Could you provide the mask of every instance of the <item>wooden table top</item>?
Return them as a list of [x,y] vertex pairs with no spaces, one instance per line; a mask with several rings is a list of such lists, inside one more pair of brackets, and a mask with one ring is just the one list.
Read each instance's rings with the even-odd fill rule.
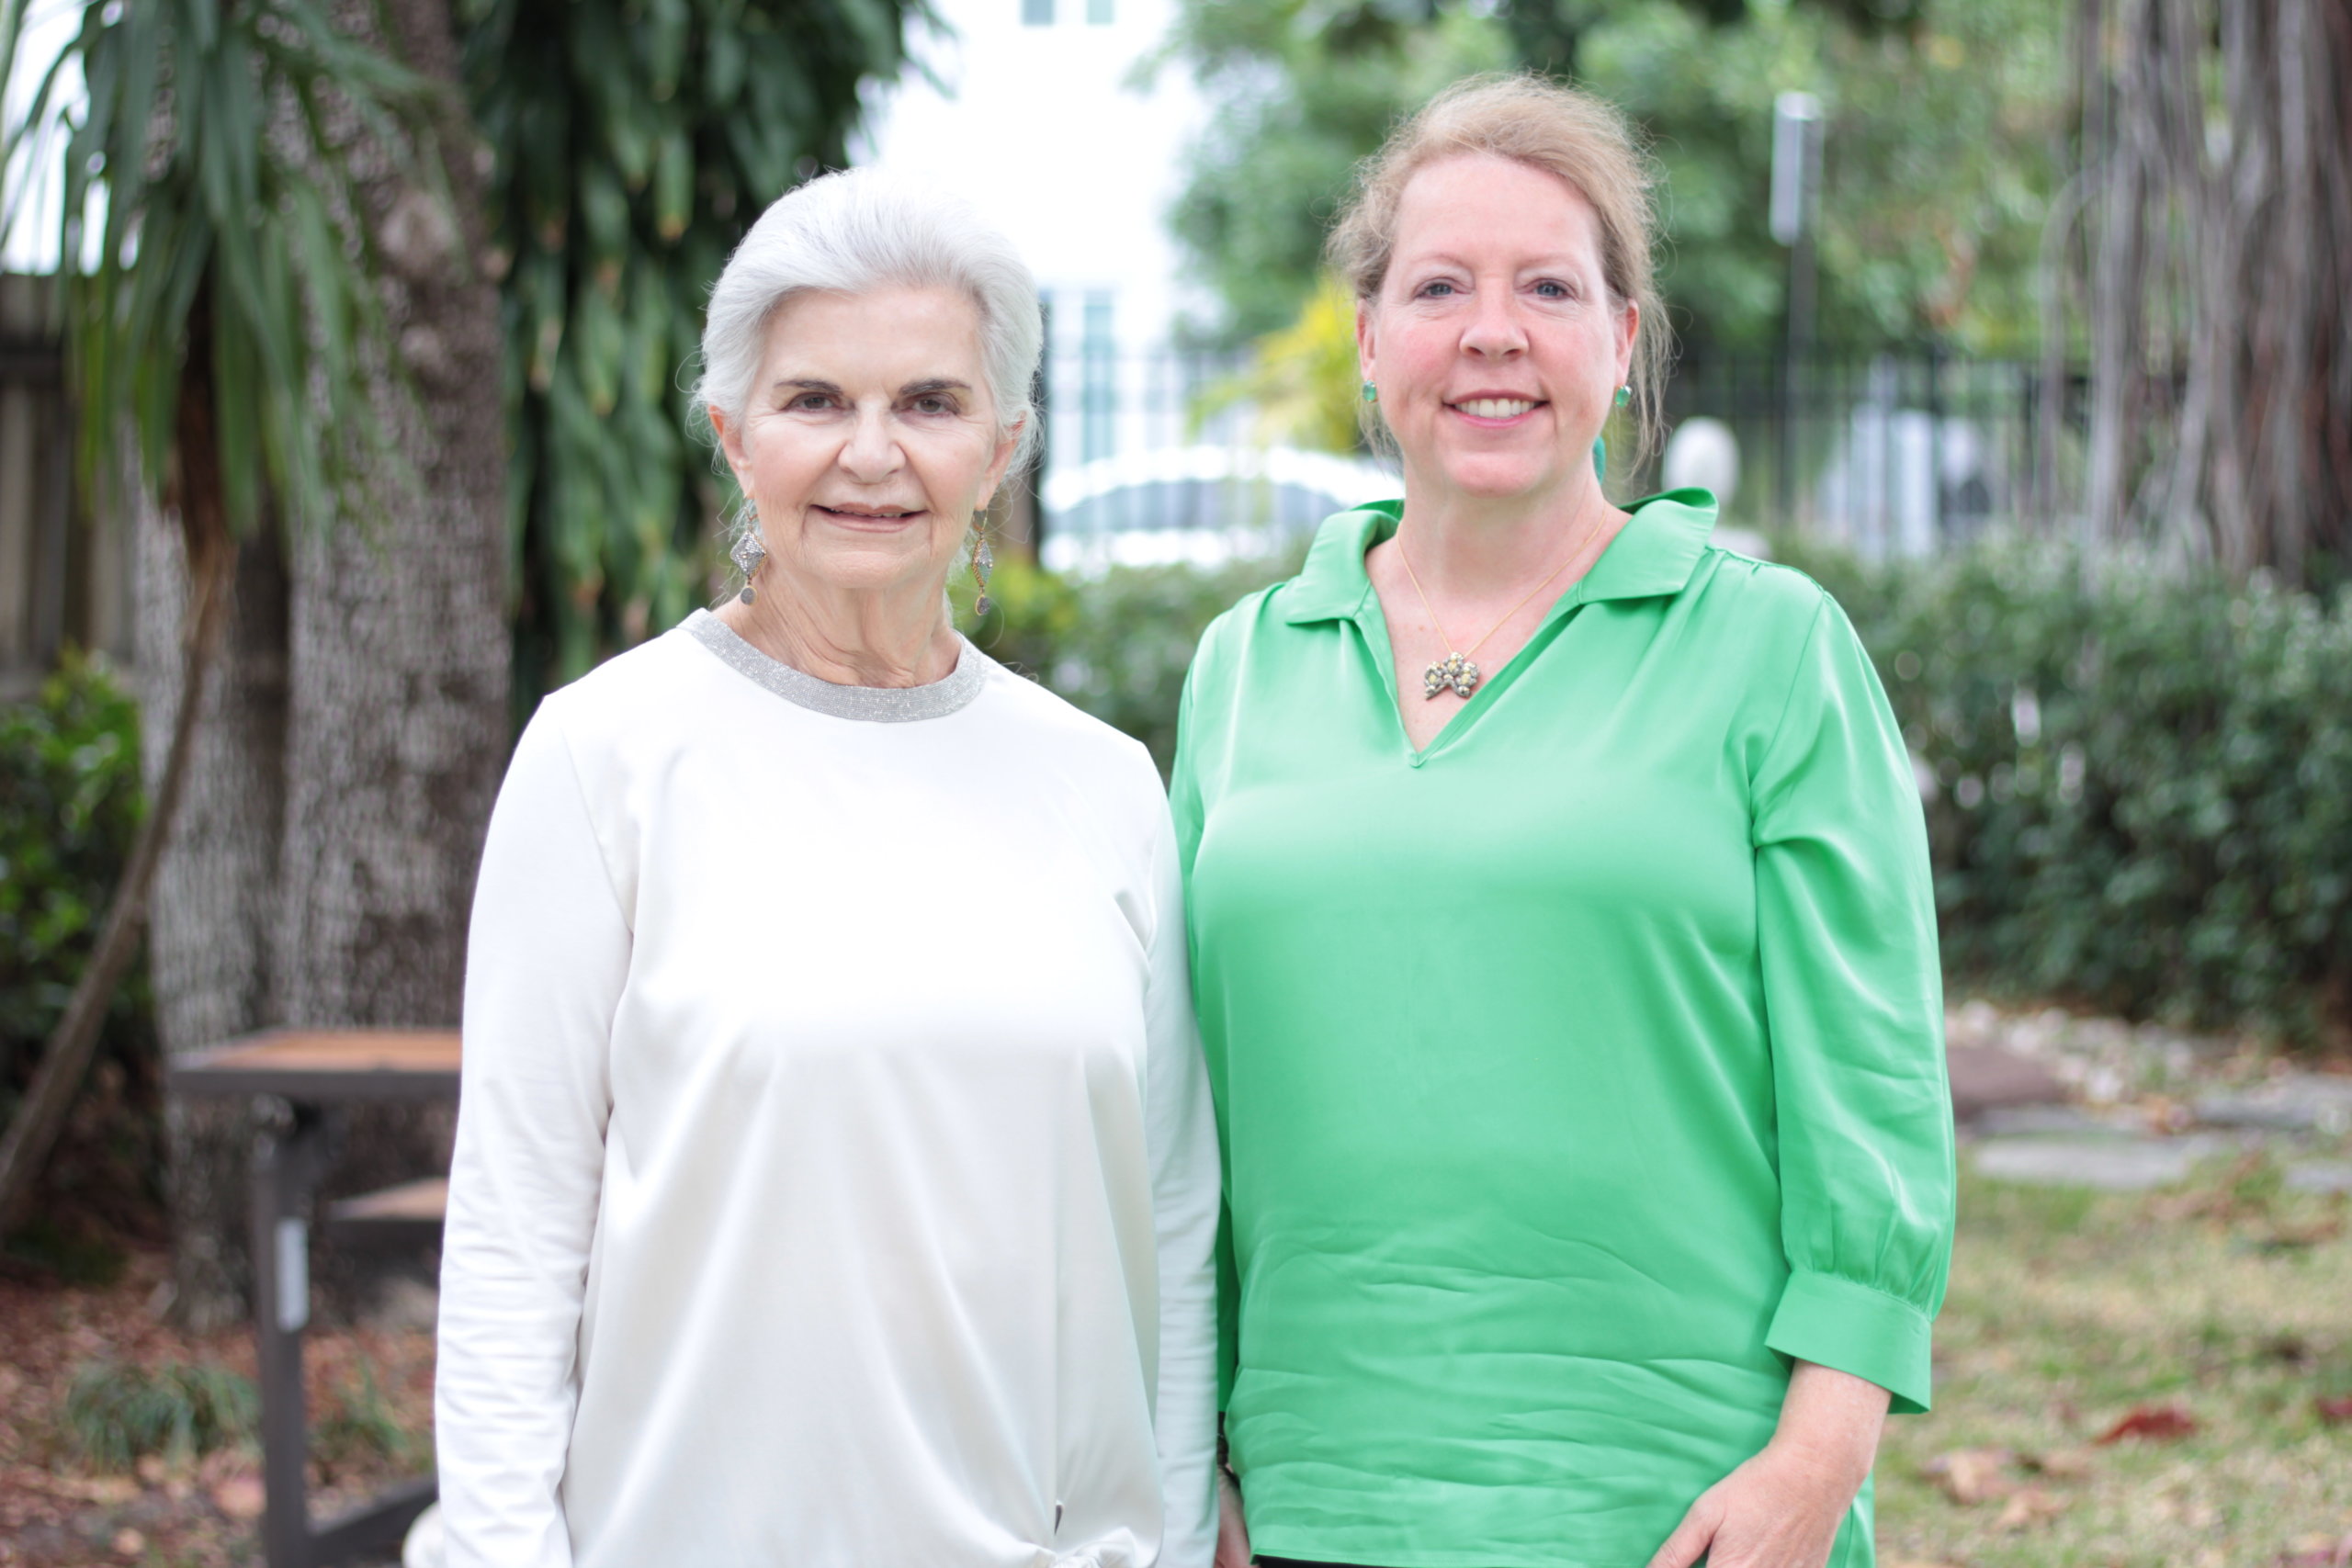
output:
[[182,1094],[227,1097],[274,1094],[302,1100],[331,1100],[447,1098],[458,1092],[461,1052],[457,1031],[282,1030],[245,1037],[175,1059],[166,1066],[170,1088]]

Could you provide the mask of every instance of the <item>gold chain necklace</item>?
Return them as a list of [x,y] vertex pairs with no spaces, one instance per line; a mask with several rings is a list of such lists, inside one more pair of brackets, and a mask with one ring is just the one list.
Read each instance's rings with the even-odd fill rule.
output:
[[[1483,677],[1472,656],[1576,560],[1597,531],[1601,518],[1598,517],[1586,529],[1570,553],[1465,651],[1450,651],[1441,660],[1430,662],[1424,670],[1424,700],[1434,700],[1449,688],[1464,700],[1471,697]],[[1441,641],[1451,644],[1453,640],[1442,627],[1398,536],[1398,555]]]

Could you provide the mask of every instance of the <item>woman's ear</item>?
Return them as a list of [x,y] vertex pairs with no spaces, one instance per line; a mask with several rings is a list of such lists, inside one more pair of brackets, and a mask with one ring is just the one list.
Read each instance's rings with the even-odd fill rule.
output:
[[1002,481],[1013,456],[1018,449],[1030,415],[1025,414],[1012,424],[998,444],[987,472],[986,481],[978,504],[983,509],[991,503]]
[[742,434],[740,423],[730,419],[719,406],[707,404],[707,412],[719,446],[741,489],[748,494],[746,477],[748,458],[742,446]]

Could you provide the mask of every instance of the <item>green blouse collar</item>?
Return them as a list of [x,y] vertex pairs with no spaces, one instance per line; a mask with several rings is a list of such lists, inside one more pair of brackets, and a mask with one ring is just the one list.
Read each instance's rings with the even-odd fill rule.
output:
[[[1660,493],[1633,502],[1631,520],[1566,596],[1571,604],[1678,594],[1687,585],[1717,519],[1717,502],[1707,491],[1692,488]],[[1376,502],[1329,518],[1321,525],[1299,575],[1282,589],[1283,613],[1289,625],[1354,617],[1372,591],[1363,558],[1372,544],[1395,533],[1404,503],[1399,500]]]

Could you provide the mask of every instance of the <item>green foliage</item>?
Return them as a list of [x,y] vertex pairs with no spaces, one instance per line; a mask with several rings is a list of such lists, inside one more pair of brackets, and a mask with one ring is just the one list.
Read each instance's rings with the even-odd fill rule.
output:
[[1186,0],[1170,51],[1194,66],[1217,113],[1194,152],[1173,226],[1224,307],[1211,330],[1228,338],[1257,337],[1290,322],[1311,296],[1321,235],[1346,192],[1353,162],[1373,152],[1392,123],[1447,82],[1474,70],[1521,65],[1560,71],[1623,107],[1649,137],[1665,178],[1662,280],[1680,337],[1723,347],[1772,347],[1781,331],[1788,254],[1767,233],[1772,99],[1783,89],[1820,94],[1828,116],[1819,265],[1819,330],[1824,339],[1865,347],[1940,335],[1972,351],[2012,350],[2034,338],[2033,268],[2066,102],[2061,10],[2029,0],[1524,0],[1491,18],[1468,6],[1441,6],[1425,20],[1406,6],[1243,5],[1240,0]]
[[1928,814],[1948,971],[2018,992],[2075,998],[2104,1010],[2207,1026],[2247,1025],[2306,1042],[2345,1023],[2352,1003],[2352,593],[2328,601],[2257,583],[2243,589],[2131,558],[2099,557],[2093,570],[2066,551],[2008,543],[1928,562],[1870,570],[1833,555],[1800,558],[1845,604],[1872,652],[1910,743],[1939,781]]
[[[8,1118],[96,940],[98,925],[143,813],[136,705],[97,662],[71,655],[30,702],[0,707],[0,1123]],[[106,1027],[118,1048],[141,1048],[150,1036],[144,974],[117,992]]]
[[[106,909],[144,813],[136,705],[99,662],[71,652],[31,700],[0,707],[0,1125],[10,1123],[96,942]],[[124,1260],[119,1241],[150,1224],[159,1197],[164,1154],[158,1050],[146,967],[139,964],[115,989],[75,1116],[40,1179],[41,1205],[7,1237],[8,1256],[69,1283],[103,1284],[118,1273]]]
[[[1794,546],[1792,556],[1838,596],[1871,651],[1911,746],[1938,779],[1928,815],[1946,969],[1957,981],[2204,1027],[2249,1027],[2307,1043],[2352,1021],[2352,591],[2331,603],[2256,584],[2245,590],[2138,559],[2103,558],[2093,574],[2066,551],[2005,542],[1924,563],[1869,568],[1842,554]],[[958,620],[981,648],[1149,746],[1164,773],[1171,762],[1180,684],[1201,629],[1241,595],[1296,570],[1296,557],[1219,568],[1123,568],[1078,582],[1008,559],[991,582],[991,615]]]
[[1210,414],[1235,404],[1248,404],[1254,412],[1256,438],[1266,443],[1349,455],[1364,446],[1357,346],[1355,299],[1338,277],[1326,276],[1291,325],[1258,338],[1247,369],[1208,389],[1201,400],[1202,413]]
[[1587,36],[1579,59],[1584,83],[1617,103],[1649,130],[1665,176],[1668,245],[1661,280],[1683,335],[1724,346],[1771,346],[1781,333],[1788,254],[1767,232],[1773,97],[1785,89],[1820,94],[1826,117],[1819,241],[1819,333],[1825,341],[1864,347],[1941,337],[1971,352],[2016,352],[2038,340],[2033,279],[2044,211],[2059,177],[2052,157],[2064,120],[2066,81],[2062,9],[2031,0],[1917,0],[1904,28],[1853,25],[1831,5],[1757,2],[1737,26],[1711,27],[1680,4],[1622,3]]
[[[141,0],[141,4],[84,4],[81,28],[40,81],[23,124],[9,128],[5,161],[63,127],[67,137],[61,254],[96,254],[93,270],[72,272],[68,365],[78,395],[83,468],[94,488],[113,484],[119,473],[117,445],[126,430],[136,435],[143,483],[161,484],[178,437],[183,365],[193,341],[209,344],[209,412],[227,525],[242,533],[254,525],[272,489],[302,518],[325,519],[343,483],[398,457],[372,396],[376,378],[399,367],[373,281],[379,271],[373,238],[349,216],[361,209],[353,127],[373,133],[367,145],[393,157],[410,144],[430,151],[431,85],[340,28],[337,9],[319,0]],[[27,4],[11,0],[0,30],[0,64],[14,69]],[[57,95],[67,66],[78,63],[88,96],[74,118]],[[416,159],[413,172],[437,189],[437,159]],[[85,214],[104,213],[96,234],[84,234]]]
[[150,1368],[102,1360],[81,1367],[71,1382],[63,1411],[66,1435],[84,1458],[105,1470],[128,1471],[146,1454],[189,1459],[248,1438],[254,1429],[259,1406],[252,1382],[215,1363],[167,1361]]
[[526,710],[542,691],[682,618],[705,593],[715,563],[708,524],[728,498],[690,429],[699,418],[681,383],[696,349],[704,301],[729,253],[768,203],[820,167],[842,167],[864,87],[901,69],[904,27],[927,13],[922,0],[457,0],[473,118],[495,154],[490,197],[503,288],[516,441],[510,491],[519,587],[516,700]]
[[1507,42],[1498,27],[1465,6],[1447,5],[1430,18],[1412,6],[1369,0],[1334,6],[1313,0],[1183,0],[1166,53],[1192,66],[1212,107],[1203,137],[1189,152],[1186,186],[1170,216],[1172,230],[1224,309],[1220,320],[1201,324],[1209,334],[1228,342],[1259,336],[1289,323],[1315,288],[1324,234],[1349,186],[1355,164],[1377,146],[1396,117],[1461,75],[1510,65]]
[[1164,777],[1172,766],[1182,684],[1201,634],[1209,622],[1246,593],[1296,573],[1301,557],[1239,560],[1214,570],[1180,566],[1114,568],[1095,579],[1073,582],[1014,559],[1002,562],[990,582],[991,614],[978,621],[969,614],[967,588],[959,590],[959,625],[979,648],[1095,716],[1147,744]]
[[362,1467],[385,1461],[403,1470],[429,1465],[432,1456],[431,1438],[413,1433],[401,1426],[379,1386],[372,1363],[363,1356],[356,1361],[356,1376],[345,1376],[333,1389],[311,1438],[311,1452],[327,1467]]

